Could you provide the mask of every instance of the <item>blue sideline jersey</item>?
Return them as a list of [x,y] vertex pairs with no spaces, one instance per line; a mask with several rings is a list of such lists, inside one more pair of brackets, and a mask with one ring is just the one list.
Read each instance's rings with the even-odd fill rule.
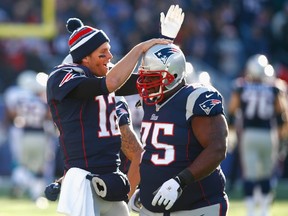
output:
[[[217,90],[210,86],[205,86],[201,84],[195,84],[191,85],[186,85],[170,98],[161,105],[149,106],[143,103],[144,115],[141,127],[141,138],[145,150],[140,167],[141,177],[141,183],[140,198],[143,205],[149,210],[155,212],[165,212],[164,206],[152,206],[151,203],[154,196],[153,192],[159,188],[163,183],[171,178],[190,165],[201,152],[203,148],[194,136],[191,125],[191,118],[194,116],[213,116],[224,113],[222,101],[222,97]],[[225,199],[226,195],[224,191],[225,183],[225,178],[219,166],[211,175],[186,187],[180,197],[175,203],[170,211],[189,210],[212,204],[224,202],[226,203]]]
[[67,170],[72,167],[76,167],[84,169],[93,173],[105,173],[115,171],[120,163],[119,153],[121,145],[120,132],[116,122],[115,103],[115,97],[113,92],[109,94],[105,82],[105,78],[98,78],[103,94],[90,99],[83,99],[83,100],[67,97],[68,94],[83,81],[89,77],[93,79],[94,75],[85,67],[71,64],[72,65],[61,65],[57,67],[50,73],[47,85],[47,98],[53,119],[60,133],[59,138],[59,142],[63,153],[65,170]]
[[240,105],[242,113],[242,117],[243,121],[242,123],[244,128],[257,128],[270,129],[276,126],[276,119],[275,102],[277,97],[281,90],[275,85],[275,82],[269,82],[264,83],[260,82],[259,83],[246,81],[246,80],[241,78],[236,80],[234,91],[238,93],[240,97]]

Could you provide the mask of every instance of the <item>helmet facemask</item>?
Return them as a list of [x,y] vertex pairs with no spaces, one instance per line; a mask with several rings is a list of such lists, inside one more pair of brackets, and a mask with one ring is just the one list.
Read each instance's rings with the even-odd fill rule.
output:
[[142,60],[142,64],[139,70],[139,77],[137,81],[137,86],[139,94],[147,105],[152,105],[156,104],[160,102],[164,99],[164,94],[172,90],[182,82],[186,69],[186,62],[185,57],[179,47],[174,44],[158,44],[151,47],[143,56]]
[[142,67],[139,71],[139,77],[137,80],[137,88],[140,96],[147,105],[153,105],[158,103],[162,101],[163,99],[166,88],[165,89],[166,86],[171,84],[174,80],[174,76],[169,73],[168,71],[164,70],[156,71],[152,71],[146,70]]

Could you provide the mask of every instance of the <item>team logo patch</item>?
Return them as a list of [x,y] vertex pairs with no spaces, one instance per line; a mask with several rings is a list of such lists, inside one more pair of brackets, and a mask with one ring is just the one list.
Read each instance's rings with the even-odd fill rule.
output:
[[128,114],[127,110],[123,108],[117,108],[117,110],[118,110],[120,115],[127,114]]
[[180,51],[175,48],[164,48],[154,53],[155,56],[160,59],[163,63],[163,64],[167,64],[166,63],[170,56],[174,54],[179,52]]
[[209,114],[215,105],[220,104],[221,104],[221,100],[215,99],[211,99],[207,100],[199,105],[204,112],[208,115],[209,115]]
[[77,75],[77,73],[73,73],[73,70],[71,69],[65,69],[67,70],[62,70],[68,72],[64,77],[60,83],[59,86],[60,87],[62,86],[70,80],[76,77]]

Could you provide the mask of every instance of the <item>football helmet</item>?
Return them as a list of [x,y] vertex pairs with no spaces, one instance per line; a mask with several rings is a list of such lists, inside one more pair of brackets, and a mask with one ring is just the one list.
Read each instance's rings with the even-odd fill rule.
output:
[[267,77],[266,69],[268,69],[267,66],[269,67],[268,60],[266,56],[261,54],[257,54],[252,56],[246,61],[245,73],[246,77],[253,80],[263,80],[263,78]]
[[174,44],[157,44],[152,47],[144,54],[142,59],[142,63],[139,69],[139,77],[137,80],[137,87],[139,94],[143,100],[146,104],[151,105],[159,103],[163,98],[164,94],[170,91],[176,87],[184,78],[185,73],[186,69],[186,60],[184,55],[178,46]]
[[26,90],[30,91],[37,94],[38,93],[44,92],[46,88],[46,86],[40,83],[37,79],[37,74],[35,71],[31,70],[25,70],[21,72],[17,78],[17,85],[22,88]]

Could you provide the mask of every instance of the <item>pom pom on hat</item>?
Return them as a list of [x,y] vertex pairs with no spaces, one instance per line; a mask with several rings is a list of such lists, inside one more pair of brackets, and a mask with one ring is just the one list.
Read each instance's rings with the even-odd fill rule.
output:
[[81,20],[77,18],[70,18],[67,22],[66,27],[68,31],[68,32],[72,33],[69,39],[68,43],[70,51],[70,53],[73,59],[73,62],[77,63],[90,54],[104,43],[110,41],[108,37],[103,31],[89,26],[85,26]]
[[72,33],[79,28],[85,25],[83,23],[80,19],[76,18],[71,18],[69,19],[68,20],[66,24],[66,27],[69,33]]

